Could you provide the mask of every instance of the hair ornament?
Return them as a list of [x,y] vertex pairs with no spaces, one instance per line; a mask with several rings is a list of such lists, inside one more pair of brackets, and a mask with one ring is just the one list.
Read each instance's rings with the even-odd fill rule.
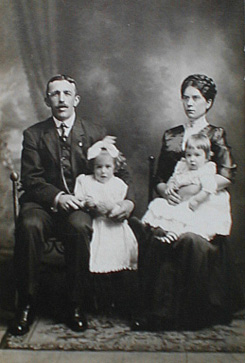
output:
[[112,158],[117,158],[119,155],[119,151],[115,146],[113,142],[108,139],[108,137],[106,137],[102,140],[97,142],[91,146],[88,150],[87,155],[87,159],[90,160],[95,158],[102,152],[100,151],[106,150]]

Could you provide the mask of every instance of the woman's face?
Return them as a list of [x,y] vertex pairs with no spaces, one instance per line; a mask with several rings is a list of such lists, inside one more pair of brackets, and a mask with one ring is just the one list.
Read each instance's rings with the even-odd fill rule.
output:
[[191,86],[188,86],[185,90],[182,97],[183,104],[185,112],[188,118],[192,121],[198,120],[199,119],[206,114],[206,113],[211,106],[213,101],[209,100],[207,101],[203,96],[200,91],[196,88]]

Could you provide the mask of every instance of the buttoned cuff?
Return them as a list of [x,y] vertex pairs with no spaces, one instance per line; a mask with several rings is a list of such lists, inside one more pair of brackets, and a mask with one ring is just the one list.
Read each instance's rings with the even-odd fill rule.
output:
[[53,207],[52,205],[51,209],[53,212],[57,212],[58,210],[58,203],[60,196],[66,194],[62,191],[60,192],[59,192],[56,196],[54,200]]

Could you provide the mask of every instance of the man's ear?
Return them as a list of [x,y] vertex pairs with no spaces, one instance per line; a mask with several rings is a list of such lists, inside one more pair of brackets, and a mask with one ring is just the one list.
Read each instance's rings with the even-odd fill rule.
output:
[[44,98],[45,103],[48,107],[52,107],[50,105],[50,101],[48,97],[47,96]]
[[74,101],[74,107],[77,107],[80,102],[80,98],[81,99],[79,95],[76,95]]

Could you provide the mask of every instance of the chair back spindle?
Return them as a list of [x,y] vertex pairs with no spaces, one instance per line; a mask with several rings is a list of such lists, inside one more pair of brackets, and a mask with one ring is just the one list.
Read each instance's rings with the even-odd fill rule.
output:
[[18,183],[19,177],[18,173],[13,171],[10,175],[10,178],[12,182],[12,190],[13,204],[14,222],[16,228],[16,226],[17,218],[19,210],[18,192]]
[[148,196],[148,203],[153,199],[154,185],[154,175],[155,157],[153,156],[149,156],[148,160],[149,162],[149,173]]

